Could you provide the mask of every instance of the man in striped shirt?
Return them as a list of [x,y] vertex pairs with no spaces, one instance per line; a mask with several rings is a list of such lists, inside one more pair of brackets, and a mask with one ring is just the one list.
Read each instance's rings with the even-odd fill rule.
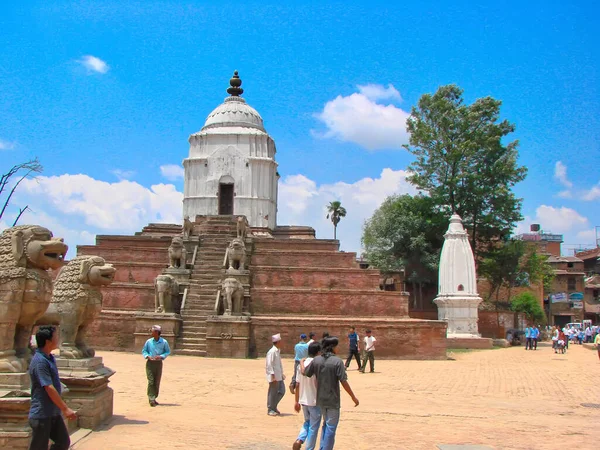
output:
[[146,372],[148,383],[147,393],[150,406],[154,407],[159,404],[156,400],[159,394],[159,390],[162,373],[163,361],[170,353],[170,348],[168,343],[165,339],[161,337],[162,328],[158,325],[152,326],[152,337],[146,341],[142,351],[142,354],[146,360]]

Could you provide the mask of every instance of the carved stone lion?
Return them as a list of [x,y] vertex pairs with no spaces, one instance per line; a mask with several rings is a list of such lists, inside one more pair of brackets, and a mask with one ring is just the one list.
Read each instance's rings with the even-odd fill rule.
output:
[[34,324],[44,314],[52,298],[52,280],[48,270],[62,267],[68,248],[60,238],[54,238],[48,229],[35,225],[24,225],[5,229],[0,236],[0,372],[21,372],[27,369],[26,357],[30,338]]
[[94,349],[88,347],[86,343],[86,333],[89,326],[100,312],[102,308],[102,294],[99,288],[112,284],[116,270],[111,264],[107,264],[102,257],[94,256],[78,256],[62,268],[55,280],[52,301],[48,309],[42,318],[38,320],[38,324],[51,324],[60,325],[61,344],[60,345],[61,357],[73,359],[93,357],[95,353]]
[[166,274],[168,275],[160,275],[155,278],[155,312],[160,313],[174,313],[174,300],[179,293],[177,280],[173,276]]
[[227,261],[229,270],[245,270],[246,249],[244,241],[240,238],[234,238],[228,247],[227,252]]
[[184,238],[185,238],[189,237],[192,233],[193,229],[193,224],[190,220],[188,214],[184,217],[182,233]]
[[245,216],[241,216],[237,218],[237,238],[244,240],[246,239],[248,225],[247,220]]
[[169,256],[169,268],[179,268],[186,269],[186,260],[187,252],[183,243],[183,240],[181,236],[175,236],[172,240],[171,244],[168,250]]
[[240,314],[242,313],[244,296],[244,288],[241,282],[235,278],[230,277],[223,280],[221,293],[224,303],[224,315]]

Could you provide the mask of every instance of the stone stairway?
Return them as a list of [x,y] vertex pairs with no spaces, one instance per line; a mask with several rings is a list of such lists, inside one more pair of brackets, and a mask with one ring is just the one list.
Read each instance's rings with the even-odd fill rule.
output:
[[225,273],[223,262],[228,244],[235,238],[237,233],[235,216],[214,216],[204,218],[203,222],[194,224],[193,234],[201,236],[201,240],[192,270],[191,277],[185,304],[181,314],[183,322],[181,335],[177,338],[175,353],[183,355],[206,356],[206,322],[207,316],[214,314],[214,308],[217,292]]

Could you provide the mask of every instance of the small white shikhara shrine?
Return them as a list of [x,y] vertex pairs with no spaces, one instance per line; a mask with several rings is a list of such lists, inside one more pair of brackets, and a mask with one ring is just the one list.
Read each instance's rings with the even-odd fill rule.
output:
[[473,253],[469,242],[467,233],[464,229],[460,216],[455,214],[451,217],[448,230],[444,236],[445,240],[442,249],[439,270],[439,288],[438,295],[434,301],[438,308],[438,319],[448,321],[447,338],[480,338],[478,331],[478,307],[482,300],[477,291],[477,280]]
[[243,93],[242,82],[236,71],[230,81],[230,87],[226,90],[230,95],[223,103],[210,113],[202,129],[189,137],[190,146],[189,155],[183,162],[184,168],[184,187],[183,216],[188,216],[193,220],[196,215],[245,215],[251,227],[275,229],[276,224],[278,176],[275,158],[276,149],[274,141],[265,130],[261,116],[239,96]]

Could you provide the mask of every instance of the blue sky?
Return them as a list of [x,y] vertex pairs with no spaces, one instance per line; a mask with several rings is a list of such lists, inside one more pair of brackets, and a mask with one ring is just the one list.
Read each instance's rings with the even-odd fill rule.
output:
[[[358,251],[362,223],[388,194],[414,192],[404,179],[412,156],[400,148],[407,138],[403,121],[420,96],[452,82],[463,88],[468,103],[487,94],[503,101],[502,116],[517,125],[513,138],[520,141],[520,162],[529,168],[529,177],[515,189],[524,200],[522,231],[531,222],[540,222],[545,230],[565,234],[565,246],[595,244],[594,225],[600,225],[600,131],[598,6],[590,2],[417,2],[391,7],[389,2],[354,3],[288,2],[283,6],[260,2],[59,2],[7,2],[0,9],[0,148],[1,170],[30,157],[38,156],[46,169],[38,182],[24,183],[15,199],[14,206],[31,205],[24,220],[48,226],[71,245],[93,242],[95,234],[133,233],[149,222],[180,220],[182,181],[174,167],[188,155],[187,137],[201,128],[208,114],[222,102],[233,69],[239,70],[248,103],[258,110],[276,144],[281,181],[278,223],[312,225],[320,238],[333,236],[323,210],[328,201],[340,198],[349,213],[337,230],[344,250]],[[14,207],[4,218],[2,226],[12,223]]]

